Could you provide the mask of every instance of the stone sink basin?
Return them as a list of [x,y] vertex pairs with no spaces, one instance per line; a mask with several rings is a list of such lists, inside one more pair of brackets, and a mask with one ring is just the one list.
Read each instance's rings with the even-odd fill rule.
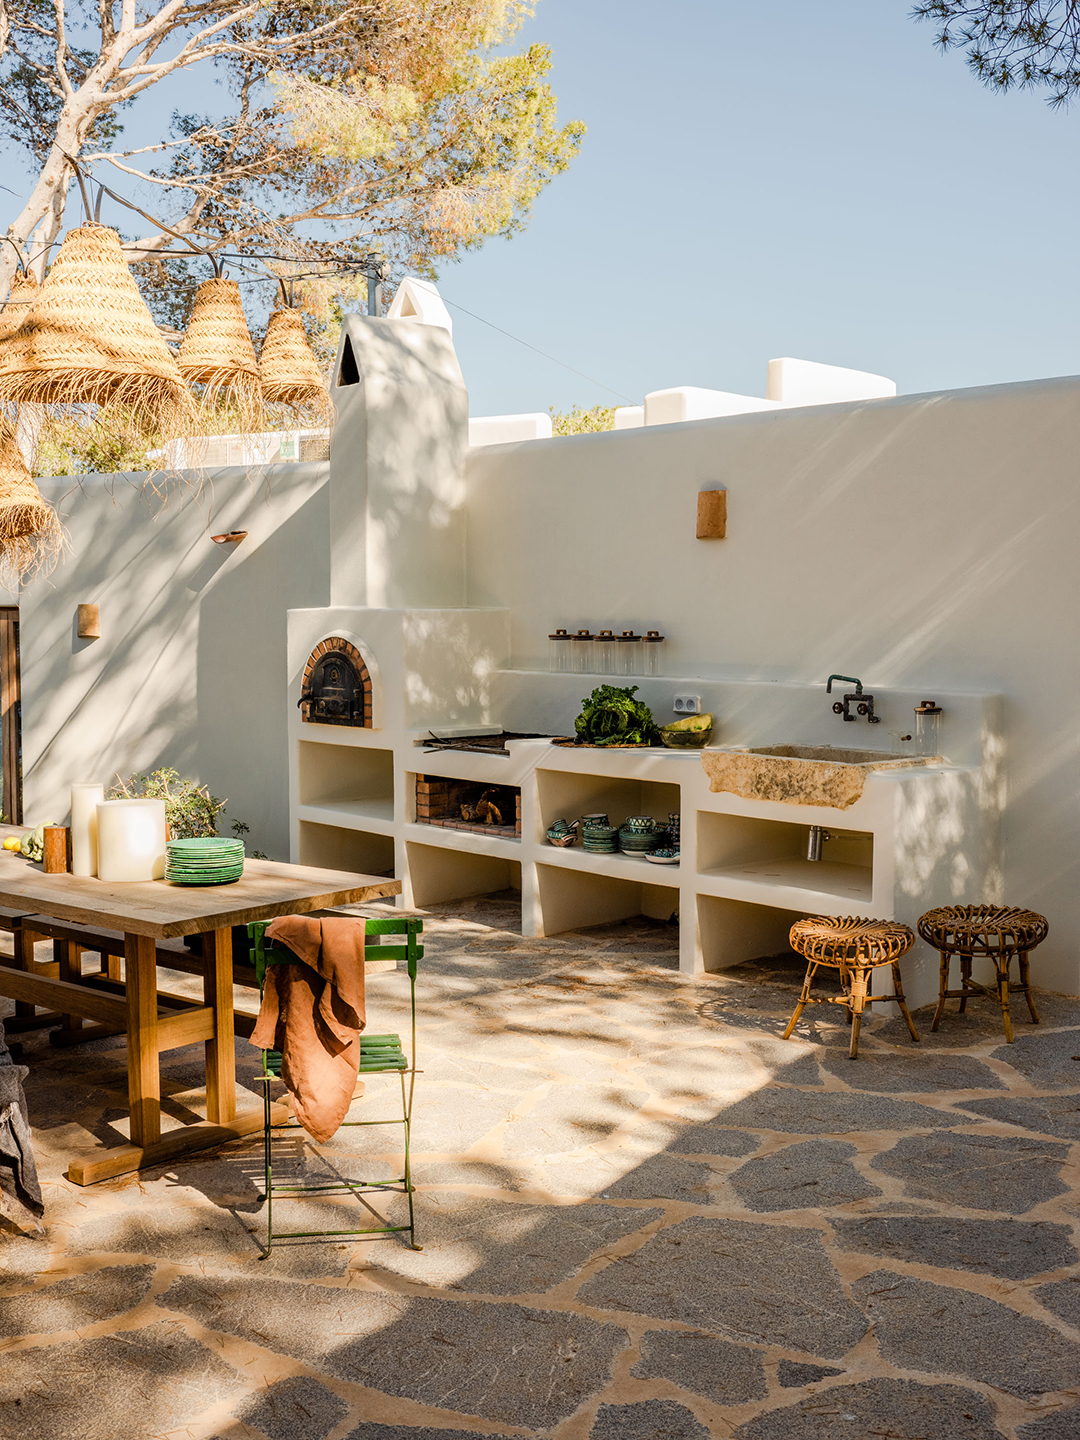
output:
[[942,756],[898,756],[888,752],[821,746],[774,745],[738,751],[704,750],[701,759],[713,792],[731,792],[744,798],[848,809],[860,799],[867,776],[874,771],[890,771],[941,763]]

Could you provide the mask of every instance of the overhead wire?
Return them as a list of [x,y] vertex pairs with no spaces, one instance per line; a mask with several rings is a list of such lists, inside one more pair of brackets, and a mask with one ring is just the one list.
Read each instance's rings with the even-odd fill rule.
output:
[[636,402],[624,394],[551,355],[519,337],[470,311],[456,302],[451,301],[440,291],[440,298],[447,304],[476,320],[486,325],[547,359],[596,385],[632,405]]

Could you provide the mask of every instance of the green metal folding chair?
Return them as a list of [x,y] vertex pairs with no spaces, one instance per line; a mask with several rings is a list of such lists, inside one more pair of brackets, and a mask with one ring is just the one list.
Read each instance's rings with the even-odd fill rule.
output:
[[[271,1082],[281,1079],[282,1053],[271,1050],[262,1050],[264,1098],[265,1191],[261,1197],[267,1204],[266,1256],[270,1253],[275,1239],[299,1239],[388,1234],[408,1232],[410,1249],[421,1250],[415,1239],[413,1192],[410,1159],[411,1120],[416,1067],[416,967],[424,952],[419,940],[423,927],[423,920],[411,918],[365,920],[365,962],[405,960],[410,985],[411,1047],[407,1056],[397,1034],[361,1034],[360,1075],[398,1072],[401,1089],[401,1116],[386,1120],[344,1120],[343,1126],[403,1125],[404,1167],[403,1176],[379,1181],[353,1180],[342,1177],[328,1184],[302,1185],[274,1184],[272,1143],[274,1132],[303,1129],[296,1121],[272,1121]],[[395,1191],[407,1194],[408,1224],[321,1231],[273,1231],[273,1204],[275,1199],[297,1199],[308,1195],[361,1197],[365,1193]],[[269,965],[301,963],[290,949],[265,940],[268,922],[257,922],[247,926],[253,962],[262,994],[266,970]],[[384,943],[383,936],[403,936],[403,943]]]

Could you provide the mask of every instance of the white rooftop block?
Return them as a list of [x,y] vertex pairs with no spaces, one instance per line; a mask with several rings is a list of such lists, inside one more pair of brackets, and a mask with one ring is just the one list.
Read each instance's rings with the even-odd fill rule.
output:
[[787,357],[769,360],[766,391],[770,400],[785,406],[803,406],[836,403],[847,401],[894,397],[898,391],[895,382],[877,374]]
[[614,430],[638,428],[645,424],[645,411],[644,406],[626,406],[614,408]]
[[665,424],[776,409],[779,405],[773,400],[702,388],[683,386],[651,392],[645,396],[644,411],[644,425]]
[[409,276],[403,279],[397,289],[387,314],[388,319],[410,318],[426,324],[443,328],[452,335],[452,319],[435,285],[427,280]]
[[473,447],[552,438],[552,420],[550,414],[541,412],[512,415],[469,418],[469,445]]

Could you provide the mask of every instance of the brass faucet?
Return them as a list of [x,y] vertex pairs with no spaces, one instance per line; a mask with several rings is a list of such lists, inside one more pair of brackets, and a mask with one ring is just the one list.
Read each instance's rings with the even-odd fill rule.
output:
[[[880,717],[874,714],[874,695],[864,693],[862,683],[857,677],[834,674],[829,677],[827,684],[827,693],[831,694],[833,681],[838,680],[854,685],[854,692],[845,694],[842,702],[834,702],[832,708],[834,713],[842,716],[844,721],[854,722],[858,715],[865,716],[871,724],[880,723]],[[855,705],[857,715],[850,712],[851,704]]]

